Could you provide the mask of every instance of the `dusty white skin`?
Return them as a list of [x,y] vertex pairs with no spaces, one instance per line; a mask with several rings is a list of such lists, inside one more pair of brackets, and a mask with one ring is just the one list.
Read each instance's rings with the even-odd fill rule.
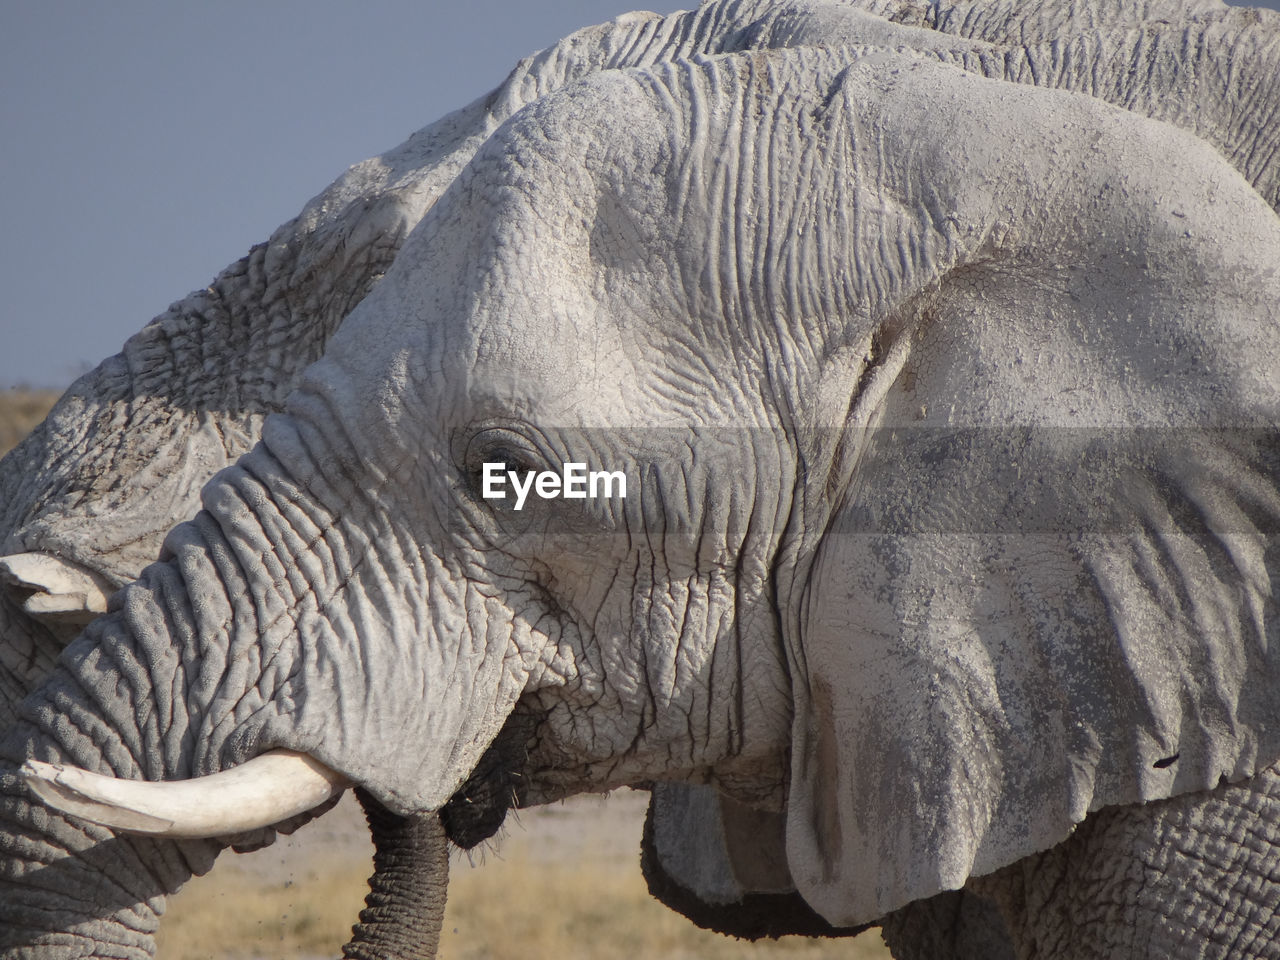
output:
[[487,462],[481,465],[481,496],[487,500],[506,500],[508,483],[514,500],[513,510],[521,511],[532,490],[539,499],[624,499],[626,495],[626,475],[624,471],[588,470],[585,463],[562,463],[560,471],[550,470],[524,472],[506,469],[507,464],[503,462]]
[[[1257,533],[1227,515],[1245,496],[1251,515],[1272,509],[1274,482],[1243,450],[1210,445],[1177,463],[1148,462],[1163,497],[1194,499],[1237,540],[1220,597],[1194,591],[1181,606],[1152,600],[1132,578],[1131,543],[994,542],[934,521],[948,491],[1002,488],[1009,450],[988,461],[936,457],[927,428],[1192,427],[1273,424],[1274,215],[1208,145],[1083,99],[992,82],[904,54],[862,49],[735,58],[601,77],[540,101],[487,142],[341,330],[255,452],[205,490],[206,515],[170,536],[166,558],[80,641],[21,732],[21,751],[65,753],[126,774],[170,777],[228,766],[271,744],[308,751],[402,809],[435,809],[456,787],[517,700],[546,716],[534,747],[531,798],[663,777],[710,781],[742,800],[780,810],[791,755],[787,857],[800,892],[835,923],[869,919],[1054,844],[1092,808],[1210,787],[1271,761],[1267,597],[1271,573]],[[475,495],[475,464],[496,448],[541,462],[624,463],[640,481],[623,506],[508,517]],[[126,689],[101,725],[126,745],[102,757],[57,718],[119,677]],[[1197,579],[1207,547],[1191,535],[1158,570],[1172,584]],[[1042,435],[1018,451],[1029,474],[1051,474],[1067,454]],[[924,534],[867,540],[866,516],[898,518],[917,509]],[[1054,659],[1066,628],[1099,654],[1088,670]],[[1088,517],[1091,490],[1065,484],[1055,492]],[[177,728],[152,727],[152,689]],[[1221,645],[1208,672],[1199,661],[1206,635]],[[1114,700],[1117,675],[1145,693]],[[1128,637],[1158,636],[1161,649],[1132,649]],[[1208,501],[1196,492],[1207,475],[1219,482]],[[191,689],[173,715],[167,691]],[[1059,616],[1075,604],[1089,627]]]

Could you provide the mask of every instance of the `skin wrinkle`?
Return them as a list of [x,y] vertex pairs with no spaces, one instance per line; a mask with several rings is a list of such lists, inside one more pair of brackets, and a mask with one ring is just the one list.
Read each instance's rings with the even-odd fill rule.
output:
[[[207,323],[211,314],[216,314],[220,307],[225,307],[232,329],[242,315],[243,311],[230,310],[230,300],[224,296],[225,286],[219,282],[207,292],[212,299],[205,307],[195,311],[202,323]],[[230,269],[223,276],[247,276],[251,283],[260,283],[265,274],[259,269],[264,248],[259,248],[237,268]],[[268,300],[268,314],[274,322],[266,325],[250,324],[250,333],[260,333],[269,339],[283,330],[291,329],[291,325],[275,323],[283,315],[275,311],[274,301]],[[210,340],[202,337],[197,345],[202,351],[209,352]],[[232,391],[232,396],[238,396],[239,381],[232,381],[229,386]],[[285,296],[292,296],[294,289],[301,289],[294,285],[294,287],[284,287]],[[251,355],[257,355],[257,344],[251,344]],[[112,430],[110,436],[121,436],[123,431]],[[388,243],[388,247],[393,253],[396,242]],[[277,375],[270,383],[276,384],[281,383]],[[279,372],[279,362],[274,362],[274,371]],[[169,334],[161,327],[161,335],[166,338]],[[169,338],[170,345],[180,341]],[[292,329],[297,329],[297,325],[292,325]],[[293,351],[290,355],[296,355],[297,351]],[[125,352],[125,357],[133,356]],[[247,375],[253,371],[245,371]]]
[[[154,914],[148,911],[155,909],[157,898],[138,895],[143,892],[133,887],[127,887],[120,881],[113,881],[103,878],[98,881],[100,888],[94,891],[97,895],[103,888],[120,890],[127,898],[137,898],[137,908],[127,911],[123,919],[128,923],[133,923],[137,929],[146,932],[153,932],[156,926]],[[139,859],[131,861],[130,879],[139,880],[150,871],[150,867]],[[83,904],[86,908],[95,906],[95,901],[68,894],[65,901],[69,906]],[[46,864],[55,863],[59,859],[66,856],[66,850],[60,850],[60,857],[43,859],[35,854],[35,862]],[[87,851],[72,851],[72,856],[82,862],[92,865]],[[64,910],[48,911],[59,918]],[[24,851],[28,858],[32,856],[29,849]],[[27,839],[14,837],[14,840]],[[64,826],[66,821],[59,820]],[[53,849],[47,847],[41,849]]]
[[[1096,888],[1097,880],[1070,872],[1082,868],[1100,872],[1122,859],[1128,845],[1137,851],[1137,879],[1121,886],[1108,878],[1116,897],[1095,907],[1124,910],[1136,942],[1146,942],[1154,949],[1166,948],[1189,937],[1202,937],[1207,957],[1259,956],[1276,942],[1274,898],[1261,887],[1247,888],[1248,878],[1275,877],[1265,865],[1275,844],[1274,823],[1264,812],[1274,793],[1275,776],[1264,774],[1261,788],[1245,785],[1215,795],[1207,805],[1195,805],[1193,797],[1161,802],[1150,808],[1157,815],[1158,832],[1147,840],[1129,810],[1114,810],[1086,824],[1077,837],[1017,873],[1012,868],[981,882],[993,890],[1007,910],[1024,887],[1029,915],[1048,915],[1050,921],[1035,934],[1044,942],[1066,930],[1093,936],[1080,911],[1081,891]],[[1089,856],[1064,860],[1064,851],[1082,846]],[[1043,892],[1036,887],[1046,878],[1053,878],[1053,887]],[[1098,949],[1098,944],[1090,940],[1079,943],[1080,950]],[[1170,886],[1177,887],[1180,896],[1167,901]],[[1248,842],[1255,829],[1262,834],[1258,843]],[[1014,926],[1015,935],[1028,936],[1030,932]],[[1169,903],[1176,907],[1172,915],[1165,916]],[[1260,860],[1261,871],[1248,866]]]
[[[158,926],[156,915],[161,911],[155,910],[156,902],[159,898],[153,895],[147,896],[147,889],[153,890],[163,883],[163,879],[159,872],[155,871],[147,860],[135,853],[131,865],[131,869],[127,875],[134,884],[127,884],[123,879],[102,877],[99,882],[105,887],[113,887],[128,898],[132,898],[140,905],[145,904],[156,912],[133,910],[129,914],[137,922],[136,931],[148,933],[153,933]],[[83,862],[88,863],[87,851],[77,851],[74,855]],[[152,881],[149,885],[142,881],[148,876]]]
[[[126,879],[138,879],[144,874],[152,876],[149,865],[137,857],[131,865],[137,873],[132,872],[124,878],[101,878],[100,882],[103,887],[111,888],[131,898],[137,898],[140,890],[127,884]],[[98,890],[84,896],[77,896],[74,890],[69,890],[64,893],[65,898],[69,904],[91,908],[96,907]],[[41,845],[40,849],[54,855],[34,858],[35,862],[45,865],[51,864],[66,856],[67,851],[51,846]],[[92,863],[87,850],[72,850],[71,854],[74,858],[87,865]],[[98,840],[109,839],[109,831],[99,828],[93,831],[84,831],[86,835]],[[59,818],[69,829],[74,829],[73,825],[64,818]],[[148,898],[139,898],[144,902]]]
[[[1205,82],[1222,56],[1232,53],[1231,39],[1218,40],[1212,51],[1203,43],[1193,50],[1184,42],[1171,41],[1169,34],[1136,31],[1114,38],[1078,37],[1064,43],[1035,47],[1024,52],[1012,51],[1005,56],[1033,66],[1038,56],[1061,64],[1061,69],[1043,78],[1032,68],[1034,82],[1071,89],[1078,74],[1070,66],[1073,56],[1092,64],[1095,75],[1093,91],[1126,108],[1181,124],[1214,143],[1264,194],[1274,206],[1277,201],[1274,188],[1267,191],[1257,179],[1265,171],[1255,171],[1248,159],[1262,147],[1257,137],[1247,135],[1248,127],[1258,122],[1256,104],[1243,105],[1231,92],[1233,85],[1223,77],[1217,86]],[[1177,50],[1169,51],[1178,61],[1179,76],[1197,80],[1186,95],[1202,94],[1206,99],[1200,102],[1224,102],[1230,118],[1224,129],[1206,129],[1202,125],[1218,115],[1221,111],[1189,109],[1179,95],[1169,93],[1167,82],[1159,82],[1153,71],[1165,55],[1165,44],[1178,42]],[[1230,144],[1237,132],[1249,152],[1244,156]],[[1003,75],[1018,80],[1020,71],[1007,65]],[[1150,98],[1149,90],[1165,91],[1161,98]],[[1149,40],[1152,45],[1148,51],[1141,45]],[[1185,40],[1187,33],[1178,34],[1179,40]]]
[[[654,558],[650,566],[651,572],[651,580],[656,581],[658,580],[657,568],[653,565],[657,562],[656,550],[653,556]],[[648,541],[652,544],[653,542],[652,538]],[[668,594],[673,597],[674,597],[674,594]]]
[[[179,334],[160,324],[152,328],[157,338],[149,344],[145,337],[135,339],[132,347],[127,347],[123,357],[126,375],[132,367],[134,382],[144,383],[138,379],[140,369],[146,369],[150,378],[155,378],[157,369],[164,371],[174,369],[179,363],[175,360],[165,360],[158,367],[150,361],[142,366],[136,356],[139,349],[154,350],[157,346],[162,353],[168,352],[171,357],[179,355],[193,340],[197,350],[211,349],[211,337],[203,336],[189,339],[186,332]],[[128,416],[136,422],[151,422],[153,426],[162,428],[155,434],[164,442],[175,443],[181,435],[173,432],[173,424],[180,422],[176,417],[171,421],[167,411],[154,406],[154,400],[139,400],[130,402],[136,409]],[[103,439],[109,440],[107,446],[99,446],[99,450],[106,455],[109,461],[118,462],[120,456],[126,449],[131,456],[135,453],[131,447],[124,447],[124,438],[134,435],[124,429],[123,420],[118,430],[109,428]],[[105,465],[97,473],[109,482],[117,484],[131,473],[127,470],[114,469],[109,465]],[[212,433],[217,439],[220,446],[224,446],[231,432],[215,429]],[[198,417],[195,423],[218,423],[211,413],[201,415],[212,419],[205,421]],[[141,539],[140,534],[134,534],[121,545],[126,546]],[[124,412],[127,408],[108,400],[113,405],[107,408]],[[204,398],[201,403],[207,411],[211,402]],[[203,380],[197,379],[195,389],[202,389]],[[136,476],[130,483],[131,488],[139,482]],[[162,445],[158,459],[165,459]],[[99,528],[97,541],[101,544],[102,532]],[[198,363],[194,365],[198,370],[203,364]],[[182,364],[188,370],[192,364]]]
[[[77,821],[76,826],[58,815],[41,812],[44,820],[58,823],[67,834],[83,839],[78,846],[74,844],[56,847],[50,844],[40,843],[40,850],[58,849],[64,857],[68,852],[75,858],[85,863],[96,864],[96,853],[91,843],[110,840],[111,834],[103,828]],[[137,883],[147,875],[160,876],[156,871],[156,865],[164,865],[167,858],[156,861],[139,856],[130,850],[130,865],[121,880],[102,875],[97,881],[103,888],[113,888],[127,893],[130,900],[136,899],[139,891]],[[56,864],[59,858],[38,857],[39,863]],[[29,838],[44,841],[43,831],[37,835],[28,834]],[[60,883],[57,888],[61,895],[69,895]],[[209,867],[207,859],[198,873]],[[139,841],[144,847],[149,845],[149,841]],[[24,858],[29,860],[30,854],[26,853]],[[140,907],[144,900],[138,899]],[[131,912],[128,916],[138,916]]]
[[[777,519],[778,513],[780,513],[783,506],[783,504],[777,504],[776,509],[777,513],[774,517],[774,525],[778,524],[777,523]],[[795,503],[793,502],[790,504],[786,505],[792,509],[796,508],[795,507]],[[790,525],[790,521],[788,521],[788,525]],[[736,598],[734,599],[740,600],[740,598]],[[615,769],[619,769],[616,767],[612,768]],[[773,372],[771,371],[766,371],[769,372]]]
[[[1208,729],[1218,726],[1202,714],[1201,694],[1205,692],[1205,684],[1197,678],[1221,676],[1220,670],[1212,669],[1214,650],[1206,646],[1202,651],[1209,659],[1209,664],[1180,665],[1181,679],[1180,688],[1190,692],[1193,699],[1189,704],[1196,722],[1202,728]],[[1161,527],[1147,528],[1147,538],[1164,561],[1155,563],[1158,570],[1182,570],[1182,552]],[[1195,619],[1201,619],[1195,598],[1186,591],[1186,576],[1176,576],[1172,585],[1177,597],[1167,607],[1173,611],[1188,612]],[[1234,709],[1230,692],[1210,689],[1206,692],[1217,701],[1212,715],[1226,717],[1234,734]],[[1216,635],[1220,631],[1210,630],[1200,635]],[[1169,753],[1177,752],[1175,743]],[[1187,680],[1197,681],[1188,685]]]
[[[274,627],[274,622],[273,625]],[[277,620],[276,622],[278,622]]]
[[[754,237],[754,232],[740,229],[739,216],[745,217],[751,208],[744,195],[743,170],[753,168],[748,125],[740,122],[727,132],[726,139],[735,134],[735,149],[726,152],[719,167],[722,177],[721,206],[711,212],[714,221],[723,222],[725,231],[726,269],[721,271],[721,281],[729,290],[736,309],[737,327],[747,326],[740,320],[757,315],[751,302],[755,282],[750,264],[743,260],[748,255],[747,242]],[[740,117],[742,111],[735,99],[729,102],[735,117]]]

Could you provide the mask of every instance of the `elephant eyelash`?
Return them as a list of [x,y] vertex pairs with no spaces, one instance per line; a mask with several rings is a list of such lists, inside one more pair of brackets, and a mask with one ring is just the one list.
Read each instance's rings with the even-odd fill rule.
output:
[[536,472],[537,468],[522,458],[505,451],[495,451],[485,456],[482,461],[471,465],[470,473],[477,478],[482,476],[484,464],[489,463],[501,463],[503,473],[516,472],[522,477],[529,472]]
[[481,431],[473,436],[463,457],[464,469],[470,480],[480,483],[485,463],[501,463],[503,472],[516,471],[523,477],[527,472],[540,470],[538,453],[527,440],[514,431],[506,428],[491,428]]

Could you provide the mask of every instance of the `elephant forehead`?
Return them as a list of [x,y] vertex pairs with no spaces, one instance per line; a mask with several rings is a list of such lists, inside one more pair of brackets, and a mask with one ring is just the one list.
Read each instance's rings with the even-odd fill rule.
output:
[[566,299],[556,303],[540,302],[513,304],[510,298],[503,298],[490,309],[479,311],[474,320],[472,357],[465,360],[466,398],[471,409],[493,406],[504,412],[539,419],[573,414],[571,421],[585,425],[605,425],[612,419],[604,415],[625,409],[624,384],[635,380],[632,355],[621,340],[617,329],[597,318],[595,308]]
[[[686,324],[686,308],[672,292],[670,250],[675,231],[663,223],[666,195],[659,178],[637,170],[633,158],[574,158],[551,164],[530,157],[523,148],[530,138],[518,137],[510,149],[478,163],[461,226],[470,231],[471,258],[462,267],[451,313],[441,319],[452,331],[449,362],[468,371],[468,396],[475,401],[485,395],[538,408],[579,408],[588,395],[587,416],[623,401],[623,384],[637,381],[636,368],[669,326]],[[617,125],[602,123],[581,135],[598,137]],[[537,147],[560,155],[549,135]]]

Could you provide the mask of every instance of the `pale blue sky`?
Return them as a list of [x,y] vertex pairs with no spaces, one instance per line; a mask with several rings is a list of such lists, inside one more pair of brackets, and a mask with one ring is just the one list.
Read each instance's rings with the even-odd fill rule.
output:
[[[497,85],[519,58],[575,29],[645,5],[644,0],[479,0],[445,3],[422,0],[225,0],[213,3],[0,0],[0,343],[0,387],[22,384],[60,387],[118,349],[130,334],[261,241],[350,164],[396,145],[421,126]],[[664,13],[693,3],[672,0],[649,7]]]
[[[402,142],[413,131],[498,85],[519,59],[576,29],[644,5],[644,0],[360,0],[223,0],[217,3],[0,0],[0,291],[0,387],[23,383],[60,387],[120,348],[123,341],[172,302],[199,288],[299,210],[347,166]],[[672,0],[661,12],[691,5]]]

